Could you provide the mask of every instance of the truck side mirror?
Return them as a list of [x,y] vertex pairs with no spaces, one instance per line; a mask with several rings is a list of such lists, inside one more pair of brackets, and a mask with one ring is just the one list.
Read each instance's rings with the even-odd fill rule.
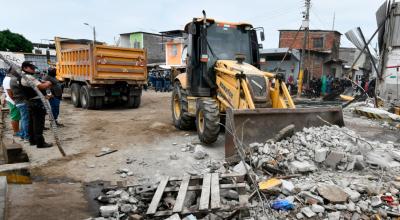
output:
[[264,31],[261,31],[260,33],[260,37],[261,41],[264,41],[265,39]]

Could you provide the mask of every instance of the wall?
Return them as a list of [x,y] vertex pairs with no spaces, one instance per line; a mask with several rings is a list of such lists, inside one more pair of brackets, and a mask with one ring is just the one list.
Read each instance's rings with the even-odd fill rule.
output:
[[166,50],[166,64],[167,66],[174,65],[184,65],[182,58],[183,42],[176,40],[177,41],[172,41],[166,42],[165,46]]
[[[335,55],[334,57],[338,55],[338,51],[340,43],[340,33],[332,31],[309,31],[309,41],[307,44],[306,48],[310,50],[323,51],[331,51]],[[304,31],[300,31],[295,41],[294,41],[297,31],[280,30],[279,47],[282,48],[290,48],[294,44],[292,48],[299,49],[303,49],[304,39]],[[318,48],[314,47],[313,39],[323,37],[323,48]]]
[[133,48],[143,49],[144,48],[144,44],[143,42],[144,40],[143,33],[134,33],[130,34],[130,46],[128,47]]
[[[32,61],[39,71],[45,71],[50,67],[47,62],[47,58],[46,55],[27,54],[26,54],[25,53],[24,57],[26,61]],[[57,62],[56,61],[56,56],[50,56],[50,61],[53,63]]]
[[299,69],[299,62],[297,59],[293,58],[283,61],[281,65],[281,60],[271,60],[265,55],[261,54],[260,56],[261,58],[265,58],[265,62],[261,62],[260,69],[264,71],[272,72],[274,73],[279,66],[280,64],[280,69],[279,73],[283,73],[285,76],[286,81],[290,75],[294,75],[292,76],[297,80]]
[[161,35],[159,35],[144,33],[143,36],[143,47],[147,49],[148,59],[148,63],[165,63],[165,48],[163,40],[165,41],[166,40],[165,36],[163,39]]

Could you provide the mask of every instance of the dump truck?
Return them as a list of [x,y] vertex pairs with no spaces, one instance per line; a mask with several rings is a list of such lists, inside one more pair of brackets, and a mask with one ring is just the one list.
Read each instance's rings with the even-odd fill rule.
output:
[[57,79],[64,83],[65,88],[69,88],[71,92],[71,98],[72,104],[76,107],[81,107],[85,109],[100,109],[105,104],[117,102],[125,104],[129,108],[138,108],[141,102],[142,88],[147,81],[147,59],[146,50],[142,49],[126,48],[111,46],[88,40],[79,40],[56,37],[55,40],[57,59]]
[[206,144],[211,144],[217,140],[220,132],[221,125],[225,126],[225,145],[226,157],[232,156],[235,151],[235,146],[240,145],[248,146],[252,142],[264,142],[288,126],[293,125],[295,130],[300,130],[305,127],[316,126],[327,124],[344,125],[341,107],[317,108],[300,109],[296,107],[285,84],[284,75],[261,71],[259,67],[259,48],[257,30],[261,30],[260,37],[263,41],[264,34],[261,28],[254,28],[251,24],[239,22],[223,22],[208,18],[204,14],[204,18],[195,18],[184,27],[188,37],[186,44],[187,50],[186,72],[178,74],[175,78],[171,101],[172,117],[175,127],[184,130],[196,128],[200,141]]

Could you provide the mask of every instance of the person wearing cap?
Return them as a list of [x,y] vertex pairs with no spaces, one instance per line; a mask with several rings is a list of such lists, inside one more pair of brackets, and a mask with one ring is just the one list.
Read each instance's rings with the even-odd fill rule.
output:
[[21,117],[20,113],[18,109],[14,100],[14,95],[11,86],[12,69],[10,67],[10,69],[7,74],[3,81],[2,85],[5,93],[7,105],[9,109],[12,129],[14,133],[14,136],[20,136],[22,139],[23,137],[20,131],[19,125]]
[[[31,88],[29,84],[25,79],[19,76],[13,80],[12,85],[13,91],[18,94],[20,99],[28,104],[29,118],[28,135],[29,133],[29,141],[31,145],[37,145],[38,148],[44,148],[51,147],[53,144],[46,143],[43,134],[45,119],[46,111],[44,105],[35,90]],[[33,63],[28,61],[23,61],[21,68],[26,76],[33,84],[35,86],[45,94],[46,89],[48,89],[52,86],[51,82],[47,81],[40,82],[39,80],[34,77],[36,67]]]
[[49,95],[50,93],[50,97],[49,101],[54,119],[56,124],[59,126],[64,126],[57,121],[59,115],[60,109],[60,104],[62,97],[62,86],[60,82],[56,79],[56,69],[54,68],[49,68],[48,71],[47,75],[43,78],[45,81],[49,81],[53,84],[50,90],[51,91],[47,90]]

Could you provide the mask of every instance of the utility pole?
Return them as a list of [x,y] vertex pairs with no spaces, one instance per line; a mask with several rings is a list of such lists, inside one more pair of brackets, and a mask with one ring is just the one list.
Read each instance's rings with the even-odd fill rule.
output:
[[334,30],[335,24],[335,12],[334,10],[333,16],[332,29],[333,30]]
[[305,0],[305,12],[304,10],[303,15],[302,28],[304,33],[303,35],[304,39],[303,40],[303,45],[300,60],[300,69],[298,79],[298,88],[297,97],[300,97],[301,95],[303,82],[305,66],[305,57],[306,53],[308,36],[309,32],[309,19],[311,3],[311,0]]

